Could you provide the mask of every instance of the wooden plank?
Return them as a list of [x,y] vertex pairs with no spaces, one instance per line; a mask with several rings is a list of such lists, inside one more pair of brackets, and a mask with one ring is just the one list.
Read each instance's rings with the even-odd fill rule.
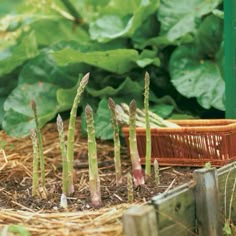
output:
[[154,207],[150,205],[142,205],[138,206],[135,206],[130,208],[124,213],[123,218],[124,235],[129,236],[157,236],[157,226],[156,215]]
[[196,183],[195,191],[196,207],[196,214],[198,231],[200,236],[204,236],[215,235],[219,236],[222,235],[222,226],[220,218],[219,209],[218,187],[217,178],[217,172],[215,168],[208,169],[204,168],[203,169],[195,170],[194,173],[194,179]]
[[218,177],[219,194],[220,206],[220,213],[222,217],[221,217],[223,222],[225,220],[224,219],[229,217],[230,201],[232,196],[233,196],[232,201],[231,214],[231,218],[235,223],[236,219],[236,192],[233,192],[233,187],[236,177],[236,162],[232,163],[227,165],[223,167],[218,169],[217,173]]
[[195,208],[194,191],[194,187],[190,184],[185,184],[165,193],[161,194],[157,196],[152,199],[152,203],[155,207],[157,216],[158,231],[158,235],[165,236],[187,236],[196,235],[195,231]]

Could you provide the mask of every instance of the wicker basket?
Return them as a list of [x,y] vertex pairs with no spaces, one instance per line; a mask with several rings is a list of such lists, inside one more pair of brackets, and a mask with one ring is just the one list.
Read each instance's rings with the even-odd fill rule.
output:
[[[181,126],[178,128],[151,128],[152,142],[152,162],[156,157],[160,165],[185,166],[203,166],[206,162],[210,162],[214,166],[221,166],[234,160],[236,160],[236,120],[222,119],[218,120],[178,120],[172,121]],[[145,133],[146,132],[144,128],[136,128],[138,149],[142,164],[145,163],[146,142]],[[123,126],[122,130],[126,139],[128,145],[129,128]]]

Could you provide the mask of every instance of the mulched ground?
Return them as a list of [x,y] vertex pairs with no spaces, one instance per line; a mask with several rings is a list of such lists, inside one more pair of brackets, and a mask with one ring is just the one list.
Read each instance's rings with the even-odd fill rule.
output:
[[[69,207],[66,210],[59,207],[61,192],[61,174],[62,170],[60,150],[57,130],[55,124],[48,124],[43,130],[44,153],[46,162],[46,182],[47,198],[31,197],[32,161],[32,147],[30,137],[19,139],[9,137],[2,130],[0,133],[0,142],[1,146],[0,153],[0,228],[2,225],[2,231],[8,224],[23,224],[26,229],[30,231],[32,235],[121,235],[122,231],[122,227],[121,218],[123,211],[133,204],[142,204],[147,202],[154,196],[158,194],[169,190],[192,179],[193,169],[186,167],[160,167],[160,185],[157,186],[152,176],[147,179],[145,185],[134,189],[134,203],[128,204],[127,199],[126,174],[131,171],[131,164],[128,156],[126,147],[122,147],[122,168],[123,176],[122,183],[117,187],[115,183],[115,178],[113,156],[113,146],[112,142],[98,141],[97,145],[102,197],[103,206],[99,209],[94,209],[90,202],[90,196],[88,182],[87,140],[80,135],[80,121],[78,120],[76,125],[77,129],[75,151],[75,162],[74,166],[75,170],[75,193],[69,197],[68,202]],[[54,228],[50,224],[52,217],[56,223]],[[68,121],[65,124],[65,130],[67,130]],[[33,218],[37,219],[37,227]],[[89,216],[84,219],[84,215]],[[70,218],[70,224],[67,222]]]

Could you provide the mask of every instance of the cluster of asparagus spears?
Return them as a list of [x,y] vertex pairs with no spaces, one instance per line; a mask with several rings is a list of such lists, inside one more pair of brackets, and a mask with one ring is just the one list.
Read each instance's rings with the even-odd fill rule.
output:
[[[116,105],[114,101],[110,98],[108,103],[111,114],[111,120],[113,128],[114,152],[114,157],[116,180],[116,184],[119,185],[122,180],[120,153],[119,124],[128,125],[130,129],[129,136],[130,154],[131,158],[133,182],[135,186],[138,186],[144,184],[144,176],[143,174],[137,147],[136,134],[136,126],[145,127],[146,129],[146,159],[145,174],[150,176],[151,168],[151,136],[150,127],[177,127],[177,125],[163,119],[149,110],[149,76],[146,72],[145,77],[144,110],[137,109],[135,99],[128,105],[124,103],[120,105]],[[74,192],[74,186],[73,182],[74,170],[73,168],[74,158],[75,120],[78,106],[83,92],[89,80],[89,73],[83,77],[77,90],[77,91],[70,114],[69,127],[67,137],[67,144],[65,140],[63,124],[62,118],[58,114],[57,121],[57,125],[61,150],[63,171],[62,176],[62,186],[61,207],[67,208],[67,197]],[[102,204],[100,187],[100,183],[98,171],[97,154],[95,134],[93,112],[91,106],[87,105],[85,109],[86,119],[87,124],[88,144],[89,182],[91,201],[94,206],[99,206]],[[38,195],[39,179],[39,172],[41,179],[40,181],[43,188],[45,188],[45,173],[42,140],[38,122],[36,106],[35,102],[32,102],[32,107],[36,125],[36,129],[31,131],[31,135],[33,146],[33,153],[34,157],[33,164],[33,173],[32,196]],[[128,201],[132,201],[132,183],[129,173],[127,176],[127,189],[129,198]],[[155,162],[155,175],[157,179],[159,176],[158,167],[158,163]]]
[[[179,127],[178,125],[174,123],[167,120],[164,120],[162,117],[155,113],[149,110],[148,112],[150,124],[150,128],[154,128],[167,127],[172,128]],[[122,125],[124,125],[128,126],[129,124],[129,105],[125,103],[121,103],[120,105],[117,104],[116,106],[116,110],[118,122]],[[136,126],[146,128],[145,121],[146,123],[145,118],[147,113],[143,110],[138,108],[136,110]]]

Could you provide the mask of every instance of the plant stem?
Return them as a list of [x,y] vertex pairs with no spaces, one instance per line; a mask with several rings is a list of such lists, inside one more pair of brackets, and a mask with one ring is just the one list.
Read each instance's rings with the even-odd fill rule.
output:
[[38,191],[39,183],[38,174],[39,164],[39,160],[38,145],[37,140],[36,133],[34,129],[32,129],[31,132],[31,136],[33,148],[33,171],[32,176],[33,174],[32,181],[32,195],[33,197],[37,195]]
[[69,182],[68,175],[69,177],[68,166],[69,162],[67,158],[66,152],[66,148],[64,134],[63,122],[61,117],[58,113],[57,120],[57,127],[59,135],[60,146],[62,157],[62,165],[63,169],[62,178],[62,188],[64,195],[68,195],[69,193]]
[[116,181],[116,185],[118,185],[120,184],[122,179],[121,178],[122,175],[121,170],[120,150],[120,144],[119,133],[119,129],[118,122],[116,116],[116,105],[112,98],[109,98],[108,102],[109,108],[111,112],[111,120],[113,128],[113,132],[114,150],[114,161],[115,165]]
[[127,173],[127,189],[128,203],[132,203],[134,201],[134,197],[133,184],[132,177],[130,173]]
[[69,161],[68,168],[68,176],[69,194],[71,194],[74,192],[73,177],[73,173],[74,153],[74,149],[75,129],[75,125],[77,110],[79,102],[80,102],[81,96],[88,82],[89,78],[89,73],[87,73],[82,79],[78,88],[77,91],[70,113],[69,126],[68,131],[67,150],[67,160]]
[[87,124],[88,144],[88,148],[89,168],[89,183],[90,187],[91,201],[94,206],[98,207],[102,205],[101,196],[100,185],[100,181],[98,172],[97,153],[94,124],[93,113],[91,106],[87,105],[85,109],[86,119]]
[[43,152],[43,146],[42,137],[39,125],[38,118],[37,109],[36,104],[34,100],[32,100],[32,108],[34,115],[35,122],[36,126],[36,132],[38,147],[39,158],[40,162],[40,166],[41,180],[42,188],[45,188],[45,164]]
[[129,139],[130,153],[132,166],[134,182],[135,186],[141,185],[144,184],[144,179],[142,171],[142,168],[140,163],[140,159],[137,146],[136,133],[136,118],[135,120],[136,114],[136,104],[135,100],[132,100],[129,106],[129,112],[130,110],[129,119]]
[[160,183],[160,176],[159,165],[157,159],[155,159],[153,164],[154,172],[154,176],[156,184],[157,185],[161,184]]
[[75,23],[81,24],[82,22],[83,24],[83,20],[81,16],[77,10],[72,3],[68,0],[61,0],[61,1],[68,11],[75,19]]
[[145,174],[148,176],[152,175],[151,174],[151,132],[150,128],[149,111],[149,94],[150,78],[148,73],[146,71],[145,76],[145,84],[144,101],[145,121],[146,131],[146,150],[145,167]]

